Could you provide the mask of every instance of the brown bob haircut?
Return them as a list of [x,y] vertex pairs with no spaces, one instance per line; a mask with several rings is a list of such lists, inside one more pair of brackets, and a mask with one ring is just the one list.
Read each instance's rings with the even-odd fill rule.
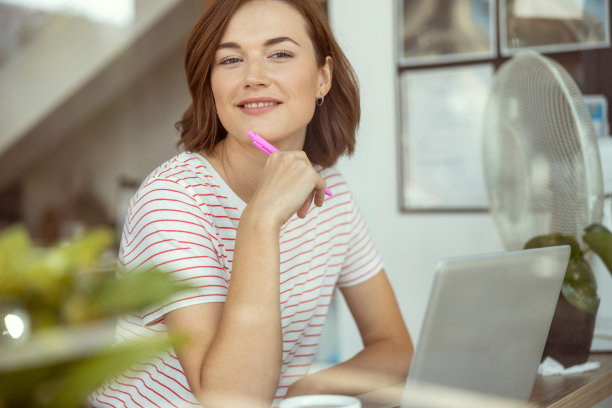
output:
[[[317,106],[313,117],[307,128],[304,150],[311,162],[324,167],[331,167],[342,154],[352,154],[355,146],[355,134],[360,118],[359,90],[356,76],[349,62],[334,38],[324,10],[316,0],[275,0],[284,2],[290,5],[301,14],[306,22],[308,32],[314,47],[318,67],[323,66],[328,55],[333,59],[332,85],[321,107]],[[203,151],[211,154],[215,145],[226,136],[226,132],[217,115],[210,80],[211,71],[218,46],[230,20],[238,9],[250,0],[218,0],[213,2],[197,21],[188,38],[185,65],[188,85],[192,98],[192,103],[175,126],[180,132],[180,143],[189,151]]]

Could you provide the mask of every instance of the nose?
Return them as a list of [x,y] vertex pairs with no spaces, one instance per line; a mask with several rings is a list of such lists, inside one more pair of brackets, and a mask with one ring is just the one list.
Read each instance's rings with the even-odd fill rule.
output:
[[270,83],[267,71],[266,72],[265,64],[257,59],[251,59],[246,65],[246,69],[244,83],[245,87],[267,87]]

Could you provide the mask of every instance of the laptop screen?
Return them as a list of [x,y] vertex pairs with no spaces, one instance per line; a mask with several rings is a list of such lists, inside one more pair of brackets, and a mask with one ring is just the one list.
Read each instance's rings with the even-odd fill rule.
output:
[[[408,384],[428,383],[526,401],[530,396],[560,291],[570,252],[569,245],[445,259],[438,264],[428,306],[409,375]],[[410,406],[410,387],[406,387],[403,407]]]

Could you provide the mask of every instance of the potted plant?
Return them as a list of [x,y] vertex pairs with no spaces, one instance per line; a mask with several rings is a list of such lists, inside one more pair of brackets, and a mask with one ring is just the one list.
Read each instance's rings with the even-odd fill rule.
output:
[[[121,279],[116,279],[113,262],[104,267],[100,261],[103,254],[113,247],[114,231],[107,229],[93,229],[81,236],[46,247],[37,246],[30,239],[24,227],[17,226],[0,231],[0,330],[0,407],[44,407],[73,408],[82,407],[87,396],[105,380],[123,371],[135,363],[177,344],[175,338],[150,339],[125,343],[111,348],[106,339],[112,339],[114,330],[114,318],[120,314],[137,311],[146,306],[159,303],[187,287],[172,280],[168,274],[153,270],[130,274]],[[104,337],[99,341],[91,338],[98,336]]]
[[524,245],[524,249],[561,245],[570,245],[571,253],[559,298],[542,358],[549,356],[558,361],[566,367],[586,362],[589,356],[595,324],[595,319],[600,303],[600,299],[597,293],[597,284],[589,262],[589,253],[593,251],[602,261],[612,274],[612,233],[603,225],[596,223],[586,227],[581,238],[582,246],[575,236],[566,234],[554,233],[537,236],[531,239]]

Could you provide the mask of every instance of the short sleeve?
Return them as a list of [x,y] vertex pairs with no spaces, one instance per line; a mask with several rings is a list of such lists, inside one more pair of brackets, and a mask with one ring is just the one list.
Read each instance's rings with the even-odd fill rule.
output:
[[187,283],[194,288],[180,293],[162,304],[150,307],[142,311],[142,318],[145,324],[157,323],[167,312],[183,307],[201,303],[225,301],[229,283],[229,272],[220,254],[218,238],[210,216],[206,212],[206,204],[198,201],[194,195],[190,193],[189,188],[174,180],[154,178],[145,182],[133,199],[126,218],[119,255],[119,274],[136,273],[143,270],[153,268],[168,274],[176,281]]
[[348,241],[347,254],[338,279],[337,287],[348,287],[366,281],[378,273],[383,267],[382,261],[375,247],[358,207],[350,194],[350,199],[349,206],[350,210],[349,214],[350,220],[349,236]]

